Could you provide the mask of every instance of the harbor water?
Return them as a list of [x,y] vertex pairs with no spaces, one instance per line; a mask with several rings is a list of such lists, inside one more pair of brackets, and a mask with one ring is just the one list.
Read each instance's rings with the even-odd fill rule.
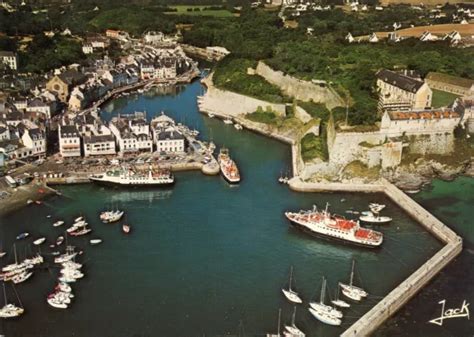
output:
[[[286,145],[247,131],[240,131],[197,112],[196,97],[204,91],[198,81],[163,93],[133,95],[116,99],[103,108],[102,117],[106,120],[119,113],[146,111],[148,120],[163,111],[174,119],[200,131],[200,138],[229,148],[241,171],[243,180],[239,186],[230,186],[219,176],[204,176],[199,171],[177,173],[175,187],[164,189],[140,189],[106,188],[90,184],[57,187],[63,195],[50,198],[42,205],[31,205],[0,220],[1,245],[10,253],[1,262],[12,262],[12,246],[19,232],[29,231],[33,239],[45,235],[50,243],[66,229],[51,226],[58,219],[64,219],[68,225],[79,215],[86,217],[93,230],[91,236],[69,239],[69,243],[85,251],[78,261],[83,263],[86,276],[72,286],[75,297],[68,310],[52,309],[46,302],[47,295],[53,290],[59,271],[52,263],[48,245],[43,245],[41,249],[48,262],[31,279],[15,287],[26,310],[21,318],[0,322],[0,330],[6,337],[55,336],[167,336],[171,337],[240,335],[255,336],[271,332],[276,334],[278,309],[282,309],[282,323],[289,323],[293,308],[282,295],[281,288],[287,286],[290,266],[294,267],[294,286],[305,302],[297,308],[296,325],[310,336],[337,336],[440,248],[441,244],[382,194],[296,193],[277,183],[278,176],[290,168],[290,148]],[[370,201],[387,204],[385,215],[393,217],[393,223],[376,227],[385,234],[382,248],[374,250],[354,247],[314,238],[291,227],[283,215],[285,210],[309,209],[315,204],[323,208],[328,202],[332,211],[351,217],[347,210],[365,211]],[[330,297],[334,297],[337,281],[348,281],[352,259],[356,261],[355,283],[370,292],[369,298],[346,309],[341,327],[327,326],[314,319],[308,311],[308,302],[319,299],[322,276],[327,277]],[[427,325],[423,310],[412,307],[410,312],[420,310],[421,322],[411,324],[413,317],[404,310],[381,330],[381,336],[404,335],[400,328],[415,332]],[[463,219],[454,201],[441,208],[433,194],[439,193],[440,200],[446,197],[436,184],[434,190],[423,192],[417,199],[431,208],[450,224],[453,207],[459,220]],[[133,227],[129,236],[122,234],[120,224],[101,224],[98,218],[99,212],[108,208],[119,208],[127,212],[123,220]],[[437,310],[438,297],[429,295],[434,292],[446,297],[456,286],[445,286],[446,279],[453,279],[444,273],[418,298],[424,298]],[[34,251],[30,239],[16,243],[19,258]],[[463,254],[459,259],[468,258],[458,266],[454,263],[450,269],[463,268],[472,256]],[[104,241],[100,246],[89,246],[88,239],[98,237]],[[11,285],[6,285],[8,300],[15,301],[16,297]],[[423,306],[417,298],[413,302]]]

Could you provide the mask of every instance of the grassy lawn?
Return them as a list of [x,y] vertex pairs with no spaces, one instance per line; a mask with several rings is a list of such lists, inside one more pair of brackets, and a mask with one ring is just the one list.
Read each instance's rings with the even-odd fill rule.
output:
[[[178,5],[176,6],[168,6],[178,10],[175,12],[165,12],[165,14],[170,15],[181,15],[200,16],[204,16],[225,17],[230,17],[234,15],[227,10],[223,9],[219,10],[205,10],[203,9],[210,6],[187,5]],[[192,11],[188,11],[188,9],[192,9]]]
[[277,120],[277,116],[272,112],[264,111],[257,111],[250,114],[247,114],[246,117],[248,119],[255,122],[267,124],[276,124]]
[[432,89],[433,93],[432,102],[432,107],[434,108],[438,108],[447,106],[451,104],[455,99],[459,97],[459,95],[454,94],[434,89]]

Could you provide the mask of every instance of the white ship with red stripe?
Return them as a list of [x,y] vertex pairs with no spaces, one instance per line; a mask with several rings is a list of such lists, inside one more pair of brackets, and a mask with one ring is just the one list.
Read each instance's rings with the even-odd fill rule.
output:
[[314,234],[340,240],[354,244],[371,248],[378,247],[383,243],[383,234],[377,231],[361,227],[358,221],[345,219],[344,217],[336,215],[331,215],[328,210],[328,203],[324,211],[318,211],[315,206],[312,210],[296,212],[285,212],[285,216],[289,219],[291,223],[313,234]]
[[226,181],[231,184],[235,184],[239,183],[241,179],[240,175],[239,170],[235,162],[231,159],[228,148],[221,148],[220,152],[218,156],[218,164],[219,162],[221,172]]

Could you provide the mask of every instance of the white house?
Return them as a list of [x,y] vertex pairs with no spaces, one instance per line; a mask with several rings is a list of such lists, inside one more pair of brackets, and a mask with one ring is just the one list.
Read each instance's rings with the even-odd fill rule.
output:
[[59,145],[60,153],[62,157],[81,157],[81,140],[80,135],[76,127],[71,125],[59,125],[58,131],[59,141]]
[[82,46],[82,50],[84,54],[92,54],[94,51],[94,49],[92,45],[88,43],[86,43]]
[[163,42],[165,37],[163,33],[162,32],[148,31],[144,36],[144,42],[148,44],[157,44]]
[[355,40],[351,33],[350,32],[346,35],[345,40],[348,41],[350,43],[354,42]]
[[13,52],[9,51],[0,51],[0,62],[7,65],[10,69],[15,70],[17,70],[18,65],[18,61],[17,54]]
[[185,137],[181,133],[171,127],[170,129],[164,130],[158,133],[157,132],[157,137],[155,141],[157,148],[157,152],[164,152],[168,153],[171,152],[175,153],[180,152],[185,152]]
[[26,148],[32,149],[32,156],[37,156],[42,157],[46,155],[46,140],[44,132],[38,128],[32,129],[26,129],[21,139],[23,143]]
[[428,31],[425,31],[420,37],[420,41],[425,42],[437,41],[438,40],[438,36],[435,35]]
[[377,35],[375,34],[377,33],[372,33],[369,37],[369,42],[371,43],[375,43],[379,42],[379,39]]
[[116,153],[115,144],[115,139],[113,135],[93,135],[89,136],[85,136],[83,139],[84,145],[84,157],[95,156],[112,155]]
[[133,115],[120,116],[112,119],[109,125],[110,130],[115,137],[119,152],[123,153],[130,152],[146,151],[151,152],[153,151],[153,141],[150,132],[150,128],[145,119],[141,115],[141,113],[136,113]]

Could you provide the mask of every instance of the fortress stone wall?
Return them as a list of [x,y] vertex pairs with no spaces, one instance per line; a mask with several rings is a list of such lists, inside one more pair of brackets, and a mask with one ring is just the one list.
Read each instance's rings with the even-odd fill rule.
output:
[[264,63],[265,62],[260,61],[257,66],[255,73],[261,76],[270,83],[279,87],[285,95],[295,98],[302,101],[313,101],[316,103],[323,103],[330,109],[339,106],[344,106],[345,104],[341,97],[331,88],[326,86],[322,87],[309,81],[304,81],[285,74],[283,72],[274,70]]

